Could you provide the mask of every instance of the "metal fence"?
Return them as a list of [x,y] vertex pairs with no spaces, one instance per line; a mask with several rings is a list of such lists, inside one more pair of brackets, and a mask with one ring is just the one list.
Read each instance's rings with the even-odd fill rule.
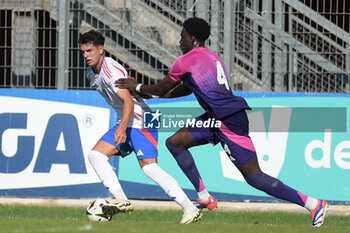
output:
[[77,41],[81,33],[91,29],[96,29],[102,32],[106,38],[105,50],[107,55],[113,57],[126,67],[130,74],[143,83],[157,83],[168,71],[172,64],[180,54],[178,44],[182,23],[186,18],[194,16],[205,18],[211,24],[211,37],[207,44],[210,49],[217,53],[223,58],[230,73],[230,84],[236,90],[259,91],[318,92],[349,92],[350,58],[350,2],[345,0],[275,0],[269,1],[253,0],[78,0],[0,0],[0,87],[19,88],[91,89],[85,75],[86,64],[80,53]]

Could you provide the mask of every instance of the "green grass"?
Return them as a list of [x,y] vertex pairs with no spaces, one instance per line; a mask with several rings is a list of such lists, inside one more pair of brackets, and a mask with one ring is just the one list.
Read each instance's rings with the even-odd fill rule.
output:
[[32,233],[51,232],[70,233],[89,232],[104,233],[121,232],[125,233],[129,232],[156,233],[188,233],[229,232],[233,233],[237,232],[244,233],[252,232],[267,233],[306,233],[310,232],[345,233],[350,232],[350,216],[328,216],[323,227],[318,229],[312,228],[310,215],[275,212],[268,213],[252,212],[222,212],[217,210],[211,211],[204,211],[203,220],[195,224],[185,225],[179,225],[182,215],[182,211],[172,210],[163,211],[153,210],[136,210],[131,214],[121,214],[114,216],[113,220],[109,222],[91,222],[87,220],[84,208],[52,207],[27,206],[17,205],[0,205],[0,233]]

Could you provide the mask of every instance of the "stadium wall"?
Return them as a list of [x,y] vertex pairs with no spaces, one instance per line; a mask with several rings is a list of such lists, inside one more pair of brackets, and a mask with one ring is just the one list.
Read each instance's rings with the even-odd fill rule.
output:
[[[84,90],[58,90],[0,89],[0,196],[9,197],[85,198],[109,197],[108,191],[103,187],[87,159],[87,154],[98,140],[117,120],[116,114],[96,91]],[[235,92],[245,98],[253,110],[248,112],[250,122],[251,136],[256,148],[261,168],[267,173],[282,180],[286,184],[310,196],[329,200],[335,203],[349,203],[350,188],[350,150],[349,111],[350,107],[349,94],[262,93]],[[220,200],[231,201],[279,201],[247,185],[220,145],[205,145],[191,149],[200,172],[208,190]],[[197,199],[192,187],[165,146],[165,140],[176,131],[176,127],[168,127],[175,122],[179,122],[185,116],[203,113],[194,96],[189,96],[176,99],[153,99],[148,101],[153,110],[162,113],[159,132],[159,165],[172,175],[185,190],[191,199]],[[134,153],[125,158],[114,157],[110,161],[115,168],[122,185],[129,198],[144,199],[169,199],[162,190],[143,174]]]

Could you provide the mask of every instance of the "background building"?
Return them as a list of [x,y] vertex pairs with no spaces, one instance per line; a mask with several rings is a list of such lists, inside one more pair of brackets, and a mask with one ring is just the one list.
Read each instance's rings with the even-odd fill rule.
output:
[[212,33],[207,47],[219,54],[224,60],[230,73],[230,83],[234,90],[257,91],[310,92],[349,92],[350,56],[350,2],[345,0],[274,0],[268,1],[254,0],[91,0],[0,0],[0,87],[9,88],[91,89],[85,77],[85,63],[80,53],[77,41],[81,33],[93,29],[103,32],[106,38],[106,54],[116,59],[128,69],[131,75],[144,83],[156,82],[164,76],[180,53],[178,45],[182,22],[189,17],[196,16],[204,18],[210,22]]

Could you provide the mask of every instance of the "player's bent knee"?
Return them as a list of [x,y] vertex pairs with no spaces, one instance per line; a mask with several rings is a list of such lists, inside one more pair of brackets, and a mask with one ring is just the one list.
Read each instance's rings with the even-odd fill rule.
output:
[[160,168],[158,164],[154,163],[149,163],[151,164],[146,164],[146,165],[142,167],[142,170],[145,175],[152,179],[153,177],[154,179],[155,175]]
[[88,159],[91,164],[94,164],[98,162],[99,161],[104,160],[108,160],[108,157],[100,152],[99,152],[95,150],[91,150],[88,155]]
[[170,150],[171,149],[173,144],[171,142],[170,138],[167,138],[166,140],[166,144],[165,142],[167,148]]
[[171,138],[168,138],[166,141],[166,146],[170,152],[174,155],[177,154],[177,153],[182,151],[185,150],[185,149],[179,146],[174,144],[171,140]]
[[182,137],[179,137],[179,136],[175,134],[176,135],[173,135],[166,140],[166,145],[169,144],[169,145],[173,145],[179,147],[185,148],[184,141]]
[[145,159],[139,159],[138,161],[140,165],[141,168],[143,168],[143,167],[153,163],[157,164],[157,158],[149,158]]
[[88,159],[91,165],[93,163],[95,154],[93,150],[91,150],[88,155]]
[[250,185],[271,195],[271,193],[274,191],[272,190],[278,189],[281,184],[283,185],[283,183],[277,179],[266,174],[261,171],[260,171],[255,174],[251,176],[247,177],[245,177],[246,182]]

